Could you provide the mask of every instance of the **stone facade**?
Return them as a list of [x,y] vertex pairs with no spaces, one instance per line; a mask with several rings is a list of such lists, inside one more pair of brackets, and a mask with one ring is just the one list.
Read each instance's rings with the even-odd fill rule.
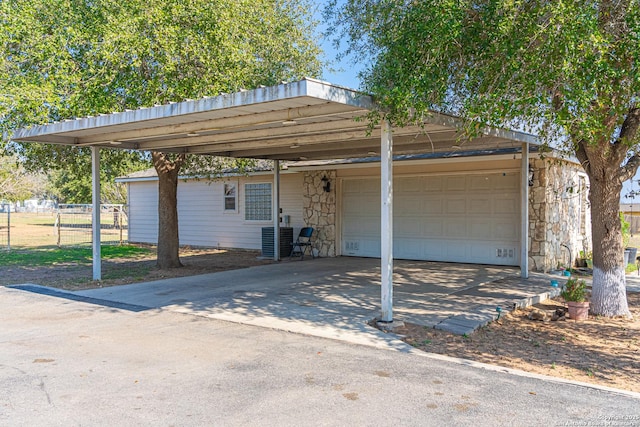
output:
[[[309,171],[305,172],[303,187],[303,220],[306,225],[314,228],[314,246],[317,250],[320,257],[336,257],[336,173],[333,169],[332,171]],[[326,182],[322,180],[325,176],[330,184],[330,191],[325,191]]]
[[555,159],[531,159],[531,165],[534,172],[533,185],[530,189],[529,200],[529,253],[530,269],[537,271],[548,271],[561,266],[569,266],[574,263],[581,250],[591,250],[590,211],[588,201],[588,180],[579,165]]

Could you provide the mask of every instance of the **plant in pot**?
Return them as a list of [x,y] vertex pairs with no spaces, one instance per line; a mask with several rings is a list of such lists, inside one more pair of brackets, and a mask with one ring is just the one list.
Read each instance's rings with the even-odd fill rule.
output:
[[579,280],[575,278],[569,278],[563,287],[560,296],[566,301],[570,318],[576,321],[581,320],[586,320],[588,317],[589,303],[586,299],[587,295],[586,284],[584,280]]

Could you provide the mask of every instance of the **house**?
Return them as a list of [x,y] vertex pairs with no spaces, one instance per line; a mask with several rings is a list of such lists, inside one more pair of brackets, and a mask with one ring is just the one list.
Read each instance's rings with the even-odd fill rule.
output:
[[[587,180],[576,163],[546,153],[545,161],[537,157],[538,137],[507,129],[482,128],[479,136],[470,139],[460,132],[463,122],[453,115],[431,112],[416,123],[396,128],[380,113],[378,124],[359,119],[379,110],[374,99],[367,94],[313,79],[305,80],[128,111],[86,117],[17,130],[11,140],[22,143],[49,143],[91,148],[94,223],[99,223],[99,189],[100,149],[114,149],[174,152],[204,155],[271,160],[274,165],[271,177],[260,171],[246,177],[231,177],[220,183],[193,182],[178,192],[182,244],[260,248],[260,229],[282,225],[272,212],[282,211],[294,229],[306,225],[316,228],[320,256],[380,256],[381,322],[393,322],[393,258],[401,258],[483,263],[520,266],[520,276],[526,278],[531,270],[549,270],[559,263],[570,264],[580,249],[590,244],[586,198]],[[131,189],[131,240],[153,239],[157,200],[152,176],[129,182]],[[101,279],[100,234],[93,229],[93,280]],[[274,258],[279,259],[278,233],[274,233]],[[280,161],[294,162],[281,175]]]
[[[520,148],[404,155],[394,158],[394,258],[405,259],[520,266]],[[315,246],[320,256],[347,256],[380,257],[380,157],[351,159],[286,162],[280,174],[281,227],[292,227],[294,237],[304,225],[316,228]],[[178,184],[179,235],[181,244],[206,247],[261,249],[263,245],[261,228],[272,227],[272,171],[262,169],[245,176],[231,175],[214,182],[183,177]],[[542,161],[535,151],[530,156],[529,183],[529,264],[532,270],[547,271],[559,265],[571,265],[581,250],[591,248],[589,211],[587,203],[588,180],[577,163],[548,156]],[[129,186],[129,241],[139,243],[156,243],[158,190],[156,172],[152,169],[117,179]]]

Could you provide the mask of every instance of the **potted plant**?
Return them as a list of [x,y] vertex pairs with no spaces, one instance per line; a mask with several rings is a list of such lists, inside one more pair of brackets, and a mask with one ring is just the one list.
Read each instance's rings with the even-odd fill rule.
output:
[[587,295],[586,284],[584,280],[579,280],[575,278],[569,278],[563,287],[560,296],[566,301],[570,318],[576,321],[581,320],[586,320],[588,317],[589,303],[586,299]]
[[588,268],[593,268],[592,255],[592,251],[583,250],[581,251],[580,252],[580,257]]

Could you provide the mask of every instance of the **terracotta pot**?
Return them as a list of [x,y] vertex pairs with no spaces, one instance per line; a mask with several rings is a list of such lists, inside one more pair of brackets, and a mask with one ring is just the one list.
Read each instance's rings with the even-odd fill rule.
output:
[[589,305],[589,301],[581,302],[568,301],[567,303],[568,307],[568,311],[570,318],[575,321],[580,321],[588,319]]

